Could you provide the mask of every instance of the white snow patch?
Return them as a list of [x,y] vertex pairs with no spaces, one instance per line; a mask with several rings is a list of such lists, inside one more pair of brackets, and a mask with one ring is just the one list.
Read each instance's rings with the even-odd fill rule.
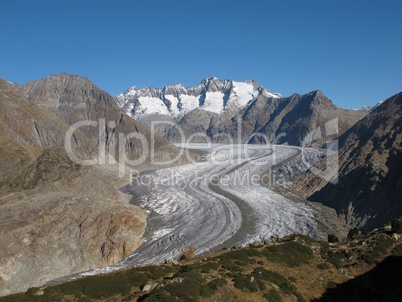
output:
[[180,95],[180,102],[182,106],[182,112],[185,113],[189,112],[199,107],[199,97],[194,96],[190,95],[182,95],[184,94]]
[[271,98],[281,98],[282,96],[281,94],[277,93],[272,93],[267,90],[264,89],[263,94],[268,97]]
[[165,105],[161,99],[152,97],[141,97],[139,98],[140,104],[136,111],[136,116],[144,114],[154,114],[169,115],[170,113]]
[[252,100],[256,97],[258,96],[258,91],[254,90],[254,88],[251,84],[243,82],[233,82],[233,91],[236,93],[237,99],[232,100],[235,101],[238,106],[242,107],[246,105]]
[[136,87],[131,87],[126,94],[128,96],[135,96],[137,94],[137,90]]
[[219,114],[223,112],[223,102],[224,94],[221,92],[206,92],[206,96],[204,102],[204,103],[201,107],[202,109]]
[[165,98],[169,100],[171,102],[171,106],[170,110],[172,114],[177,115],[181,112],[180,111],[178,107],[179,101],[175,96],[171,95],[165,95]]

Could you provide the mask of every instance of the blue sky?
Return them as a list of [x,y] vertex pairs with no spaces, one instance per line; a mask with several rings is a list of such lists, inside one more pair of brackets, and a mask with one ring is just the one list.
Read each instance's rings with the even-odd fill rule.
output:
[[402,90],[402,0],[369,0],[359,1],[307,0],[189,1],[162,0],[124,1],[63,1],[35,1],[3,0],[0,13],[0,77],[20,83],[63,72],[86,76],[101,88],[114,95],[134,85],[140,88],[150,86],[161,87],[179,82],[187,86],[194,86],[204,78],[213,76],[241,81],[252,78],[273,92],[279,92],[286,96],[296,93],[305,93],[320,88],[336,105],[346,108],[359,108],[365,104],[371,105]]

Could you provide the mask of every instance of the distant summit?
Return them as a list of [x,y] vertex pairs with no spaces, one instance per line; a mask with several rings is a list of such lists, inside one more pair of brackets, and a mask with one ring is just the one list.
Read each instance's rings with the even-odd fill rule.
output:
[[237,108],[244,107],[249,102],[262,94],[275,98],[281,97],[281,94],[273,94],[252,80],[242,82],[238,82],[230,80],[221,80],[215,77],[204,78],[196,87],[185,87],[181,84],[168,85],[161,89],[150,87],[139,89],[135,86],[131,87],[123,93],[116,96],[115,98],[120,107],[121,107],[134,118],[139,118],[143,115],[157,114],[175,117],[185,114],[195,109],[199,108],[219,115],[230,108]]
[[255,143],[264,141],[264,137],[277,136],[281,133],[286,133],[279,142],[296,145],[300,145],[305,136],[313,130],[334,118],[339,118],[339,135],[345,131],[369,112],[365,111],[346,110],[336,107],[319,89],[302,96],[297,94],[285,98],[280,94],[271,92],[253,80],[241,82],[210,77],[204,79],[195,87],[185,87],[181,84],[170,85],[160,89],[152,87],[139,89],[135,86],[114,97],[117,104],[128,114],[149,128],[154,124],[153,130],[170,141],[181,142],[183,132],[186,138],[196,133],[202,133],[213,141],[220,142],[226,140],[229,136],[238,139],[240,135],[242,144],[247,141]]

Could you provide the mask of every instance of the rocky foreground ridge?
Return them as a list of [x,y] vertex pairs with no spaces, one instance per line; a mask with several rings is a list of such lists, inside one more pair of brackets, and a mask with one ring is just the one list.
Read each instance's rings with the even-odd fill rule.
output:
[[333,235],[328,236],[328,241],[317,241],[302,235],[293,235],[282,238],[272,238],[268,241],[255,243],[243,248],[233,247],[231,251],[223,250],[205,258],[192,259],[195,250],[191,247],[184,251],[178,260],[171,261],[164,265],[139,267],[107,274],[87,277],[55,285],[29,289],[26,293],[0,298],[0,302],[19,301],[59,301],[63,302],[86,301],[244,301],[399,301],[402,295],[400,284],[402,280],[400,269],[402,262],[402,220],[395,220],[392,224],[368,233],[362,233],[357,229],[351,230],[346,239],[340,241]]

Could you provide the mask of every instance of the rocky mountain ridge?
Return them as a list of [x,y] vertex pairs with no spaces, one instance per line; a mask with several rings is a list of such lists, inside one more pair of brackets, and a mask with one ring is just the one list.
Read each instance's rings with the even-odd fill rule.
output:
[[[151,87],[138,90],[135,86],[114,97],[118,105],[134,118],[154,130],[169,141],[178,142],[191,138],[196,141],[212,140],[216,142],[229,141],[229,137],[239,143],[260,143],[266,141],[299,145],[303,144],[303,140],[310,133],[334,119],[338,119],[338,127],[336,135],[340,135],[368,113],[368,110],[345,110],[337,107],[318,90],[304,95],[295,94],[289,97],[284,97],[279,94],[273,94],[253,80],[239,82],[214,78],[206,78],[196,87],[186,88],[179,84],[158,89]],[[194,138],[195,132],[199,135]]]
[[[338,177],[338,182],[334,184],[314,173],[310,169],[297,171],[290,173],[296,175],[294,189],[310,200],[323,203],[323,204],[335,209],[342,220],[353,226],[363,227],[370,230],[383,224],[391,219],[402,215],[402,205],[400,197],[402,193],[402,110],[402,93],[398,93],[378,105],[365,117],[339,137],[339,150],[337,154],[339,166],[331,168],[337,169]],[[322,161],[317,162],[318,171],[324,171],[331,167],[327,167],[327,158],[323,156]]]
[[339,183],[334,186],[329,184],[311,195],[311,200],[322,200],[326,204],[336,209],[341,217],[353,225],[364,226],[369,229],[377,227],[394,218],[402,215],[402,204],[400,198],[402,190],[402,92],[391,97],[374,109],[371,113],[340,137],[340,144],[339,161],[340,165],[339,178]]
[[238,82],[230,80],[221,80],[213,77],[203,79],[197,86],[185,88],[182,84],[168,85],[161,89],[150,87],[138,89],[134,86],[130,88],[123,93],[114,97],[118,105],[134,118],[139,118],[143,115],[155,114],[170,115],[176,117],[187,113],[197,108],[201,108],[209,112],[220,113],[232,107],[242,107],[262,93],[275,98],[282,96],[278,94],[271,93],[254,81],[250,80],[243,82]]
[[[85,125],[78,128],[97,146],[100,144],[105,145],[105,149],[118,160],[120,153],[121,147],[119,143],[123,145],[127,158],[131,160],[135,160],[139,158],[154,146],[156,157],[161,156],[160,161],[167,160],[170,156],[174,157],[179,151],[172,145],[167,142],[158,135],[153,133],[139,123],[128,116],[117,106],[112,97],[106,92],[100,89],[92,82],[88,78],[63,73],[59,75],[54,75],[38,80],[29,82],[23,85],[19,85],[15,88],[17,92],[31,102],[47,109],[68,125],[72,125],[78,122],[85,121],[93,121],[97,123],[97,126],[91,126]],[[130,134],[137,134],[145,138],[148,144],[147,146],[142,146],[141,140],[135,137],[125,139]],[[124,140],[120,142],[119,137],[120,134],[124,135]],[[150,160],[150,153],[146,159]],[[100,123],[103,119],[103,125]]]

